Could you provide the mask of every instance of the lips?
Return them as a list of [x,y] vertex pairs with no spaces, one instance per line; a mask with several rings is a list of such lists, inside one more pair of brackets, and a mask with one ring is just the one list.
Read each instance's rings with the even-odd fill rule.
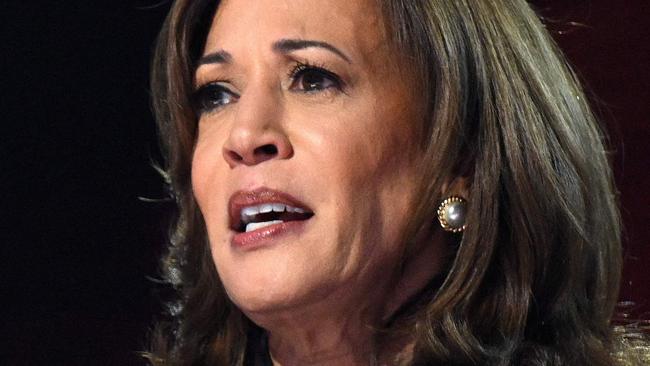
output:
[[234,231],[233,244],[237,246],[250,246],[262,242],[290,231],[299,229],[315,214],[308,206],[287,193],[266,188],[261,188],[251,191],[239,191],[232,195],[229,201],[229,228]]

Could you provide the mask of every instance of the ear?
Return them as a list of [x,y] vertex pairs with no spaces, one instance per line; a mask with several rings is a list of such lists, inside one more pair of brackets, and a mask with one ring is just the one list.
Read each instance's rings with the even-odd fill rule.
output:
[[468,200],[470,199],[469,194],[469,177],[459,176],[446,181],[443,184],[441,193],[442,197],[459,196]]

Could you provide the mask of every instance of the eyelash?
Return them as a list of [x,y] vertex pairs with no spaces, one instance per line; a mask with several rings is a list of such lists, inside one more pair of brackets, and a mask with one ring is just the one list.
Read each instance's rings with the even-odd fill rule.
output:
[[222,102],[220,98],[213,98],[215,93],[217,93],[221,96],[224,96],[221,94],[227,94],[229,98],[238,99],[238,95],[226,87],[221,84],[228,82],[226,81],[221,81],[219,82],[210,82],[199,87],[195,90],[191,97],[195,113],[199,117],[205,113],[213,112],[232,102],[233,101]]
[[295,66],[291,70],[288,75],[289,78],[293,80],[290,88],[295,88],[295,85],[301,76],[303,77],[310,72],[318,74],[321,77],[328,78],[332,85],[321,89],[309,90],[301,90],[306,93],[313,93],[333,88],[340,91],[344,91],[344,84],[340,77],[334,73],[330,71],[323,65],[314,65],[307,62],[296,62]]
[[[307,94],[314,94],[322,92],[327,92],[333,89],[343,92],[345,85],[339,76],[328,70],[325,66],[319,65],[313,65],[307,62],[296,62],[287,75],[291,80],[290,90]],[[221,98],[213,98],[215,93],[222,97],[226,94],[236,101],[240,96],[221,84],[229,82],[226,80],[217,82],[210,82],[200,86],[196,89],[192,95],[192,100],[195,112],[199,117],[203,114],[215,111],[233,102],[233,100],[223,102]],[[320,79],[329,81],[332,84],[324,87],[315,86],[316,82],[309,84],[315,88],[306,90],[303,85],[296,84],[309,73],[313,73]]]

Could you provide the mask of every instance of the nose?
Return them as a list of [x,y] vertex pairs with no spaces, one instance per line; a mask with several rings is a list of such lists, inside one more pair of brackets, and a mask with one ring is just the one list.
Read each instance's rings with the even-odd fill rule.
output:
[[268,94],[264,95],[258,93],[254,95],[242,95],[237,103],[237,111],[228,137],[223,146],[223,156],[231,169],[241,165],[252,166],[274,159],[289,159],[293,154],[293,147],[282,125],[282,108],[280,101]]

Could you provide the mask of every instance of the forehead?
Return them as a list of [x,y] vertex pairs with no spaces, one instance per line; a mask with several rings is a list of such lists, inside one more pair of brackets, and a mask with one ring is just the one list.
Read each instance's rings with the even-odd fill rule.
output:
[[279,39],[289,38],[294,39],[314,39],[335,43],[339,46],[347,48],[350,53],[358,52],[362,54],[375,49],[385,43],[385,33],[381,11],[375,0],[226,0],[221,2],[212,23],[205,47],[205,53],[219,49],[245,49],[250,46],[273,42]]

